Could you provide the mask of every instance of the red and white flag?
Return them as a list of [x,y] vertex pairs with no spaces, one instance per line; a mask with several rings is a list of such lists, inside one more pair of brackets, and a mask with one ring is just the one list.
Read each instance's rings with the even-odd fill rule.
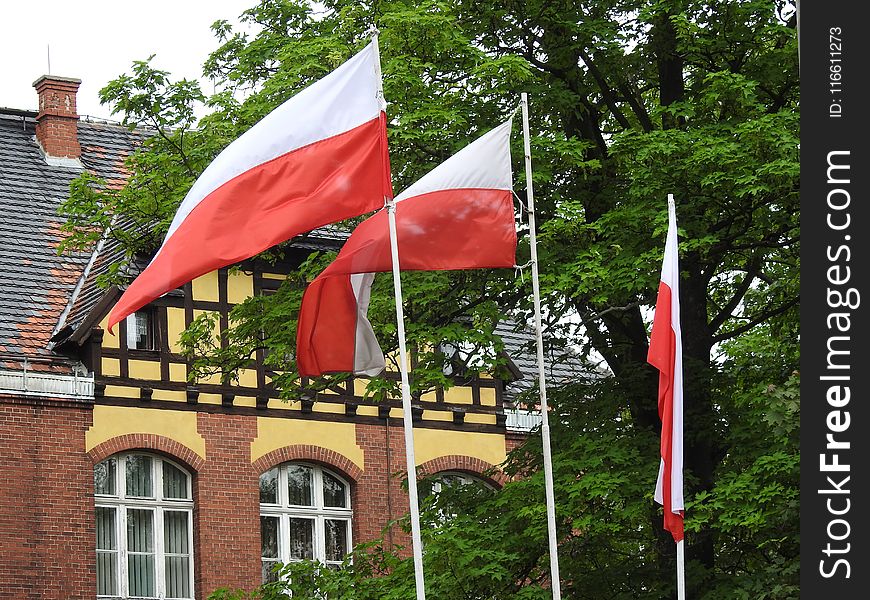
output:
[[648,362],[659,370],[658,409],[662,425],[660,446],[661,460],[654,499],[664,507],[664,528],[671,532],[675,543],[683,540],[683,516],[684,508],[683,485],[683,385],[679,295],[679,274],[677,228],[674,202],[672,196],[668,200],[669,223],[660,282],[648,354]]
[[373,40],[367,47],[331,73],[293,96],[224,149],[198,178],[179,207],[163,243],[152,261],[125,291],[109,316],[109,328],[151,301],[201,275],[245,259],[293,237],[324,225],[382,208],[385,198],[392,196],[386,138],[386,124],[377,41]]
[[[512,196],[512,176],[509,143],[511,124],[509,120],[481,137],[438,166],[394,199],[400,270],[449,270],[510,267],[514,265],[517,241]],[[375,375],[385,368],[385,359],[366,316],[373,274],[392,270],[388,215],[385,209],[356,227],[333,263],[310,284],[303,297],[297,332],[297,362],[300,375],[311,377],[333,372],[353,372],[358,374]]]

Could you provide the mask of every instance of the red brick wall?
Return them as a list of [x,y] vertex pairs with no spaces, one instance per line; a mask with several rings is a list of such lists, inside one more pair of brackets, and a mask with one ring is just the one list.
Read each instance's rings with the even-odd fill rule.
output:
[[[403,428],[394,424],[356,425],[356,442],[364,452],[364,470],[335,452],[288,441],[288,445],[250,464],[251,443],[257,435],[257,417],[200,412],[197,416],[198,431],[205,441],[206,459],[170,438],[151,434],[132,434],[113,438],[85,453],[85,433],[92,423],[90,406],[59,403],[36,406],[0,399],[0,598],[54,600],[93,599],[95,595],[95,564],[93,506],[93,465],[115,453],[142,449],[167,455],[188,467],[194,478],[194,540],[196,597],[201,600],[218,587],[253,589],[261,580],[258,477],[266,469],[292,459],[319,463],[345,477],[352,483],[353,529],[354,544],[384,537],[388,546],[402,546],[404,555],[411,555],[410,537],[398,528],[383,532],[390,521],[408,513],[408,496],[400,485],[406,469]],[[426,472],[448,468],[478,472],[487,464],[456,455],[446,462],[425,465]]]
[[198,413],[198,431],[205,438],[206,460],[196,478],[194,489],[195,514],[194,545],[195,556],[197,597],[203,598],[219,587],[251,589],[261,583],[259,516],[259,475],[250,464],[251,442],[256,438],[257,422],[255,417]]
[[354,513],[354,544],[383,537],[388,548],[398,545],[406,548],[405,554],[411,555],[411,538],[396,526],[387,531],[383,531],[391,520],[409,512],[409,500],[407,494],[400,485],[406,471],[404,433],[401,426],[381,424],[377,425],[357,424],[356,429],[357,443],[364,451],[365,469],[353,493]]
[[91,422],[91,406],[45,402],[38,406],[10,403],[15,400],[0,398],[0,598],[54,600],[93,599],[95,594],[95,565],[93,507],[93,477],[92,464],[84,452],[84,435]]

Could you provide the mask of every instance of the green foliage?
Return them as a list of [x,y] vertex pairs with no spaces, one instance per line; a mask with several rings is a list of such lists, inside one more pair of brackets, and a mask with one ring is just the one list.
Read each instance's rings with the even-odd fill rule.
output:
[[[218,91],[205,101],[212,112],[194,128],[191,104],[204,98],[192,83],[174,83],[146,60],[104,89],[104,98],[125,115],[125,122],[150,128],[142,149],[129,158],[129,182],[102,182],[86,174],[74,182],[66,207],[68,248],[85,248],[110,231],[131,257],[154,250],[190,183],[219,150],[288,97],[333,69],[365,44],[369,27],[379,28],[394,184],[397,192],[514,111],[521,91],[529,92],[542,292],[548,348],[557,355],[594,362],[604,376],[552,390],[554,455],[563,588],[569,598],[671,598],[674,549],[651,497],[658,461],[657,375],[646,363],[650,309],[655,300],[667,221],[666,196],[674,193],[680,230],[682,324],[686,386],[687,551],[689,596],[701,598],[790,598],[796,596],[798,543],[797,492],[799,238],[798,199],[798,71],[793,9],[786,1],[664,2],[530,0],[483,4],[466,0],[281,2],[261,1],[243,14],[250,32],[237,32],[221,20],[212,27],[220,45],[204,64]],[[509,460],[507,470],[524,477],[483,498],[455,499],[456,517],[446,522],[436,506],[427,507],[427,587],[435,598],[536,598],[545,596],[547,566],[540,439],[535,437]],[[408,336],[417,356],[412,393],[452,384],[444,368],[499,370],[504,364],[492,328],[506,313],[522,323],[531,313],[529,279],[502,271],[403,274]],[[294,374],[295,322],[304,282],[317,275],[331,256],[315,255],[271,298],[252,298],[234,309],[223,341],[215,337],[215,322],[203,316],[183,335],[195,378],[217,373],[227,382],[263,348],[278,387],[287,399],[325,388],[342,375],[303,384]],[[410,598],[414,578],[408,561],[377,545],[357,553],[352,566],[337,572],[292,564],[286,574],[299,586],[311,581],[339,598]],[[394,303],[389,275],[377,277],[369,315],[384,349],[395,347]],[[438,347],[446,343],[484,359],[457,366]],[[367,389],[372,401],[396,393],[394,381],[374,378]],[[522,224],[518,264],[528,261],[527,228]],[[522,173],[522,145],[514,135],[514,171]],[[299,587],[293,597],[317,597]]]

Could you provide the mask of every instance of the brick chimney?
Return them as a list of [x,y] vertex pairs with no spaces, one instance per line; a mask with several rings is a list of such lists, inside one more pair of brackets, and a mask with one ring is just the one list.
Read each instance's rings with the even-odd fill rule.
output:
[[37,118],[36,137],[50,164],[52,159],[68,159],[68,161],[77,161],[82,154],[77,135],[78,116],[76,106],[76,93],[81,83],[80,79],[69,78],[50,75],[43,75],[32,84],[38,93],[39,107]]

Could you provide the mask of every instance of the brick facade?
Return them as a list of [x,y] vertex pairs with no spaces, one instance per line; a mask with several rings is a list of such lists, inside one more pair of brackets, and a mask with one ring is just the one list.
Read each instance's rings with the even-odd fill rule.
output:
[[0,398],[0,541],[0,597],[18,600],[58,600],[93,599],[95,587],[95,549],[92,463],[84,452],[85,433],[91,422],[91,406],[69,402],[42,400],[26,404],[17,399]]
[[[201,600],[218,587],[253,589],[261,578],[258,478],[261,473],[278,464],[295,460],[321,464],[351,482],[354,543],[383,538],[388,547],[402,547],[401,553],[410,555],[410,537],[398,527],[386,529],[390,522],[408,512],[408,494],[401,488],[406,469],[403,427],[384,420],[381,425],[356,424],[356,443],[363,451],[364,469],[339,453],[316,446],[289,443],[251,463],[251,443],[257,436],[257,417],[204,412],[197,413],[197,428],[205,443],[205,459],[170,437],[146,433],[117,436],[85,452],[85,435],[92,422],[91,404],[9,398],[0,400],[0,532],[3,539],[0,562],[0,598],[60,600],[95,597],[93,465],[117,453],[140,450],[164,455],[186,467],[193,475],[195,583],[196,597]],[[493,466],[469,456],[449,455],[420,465],[419,473],[427,475],[446,470],[459,470],[479,476]],[[505,479],[497,474],[483,478],[500,485]]]

